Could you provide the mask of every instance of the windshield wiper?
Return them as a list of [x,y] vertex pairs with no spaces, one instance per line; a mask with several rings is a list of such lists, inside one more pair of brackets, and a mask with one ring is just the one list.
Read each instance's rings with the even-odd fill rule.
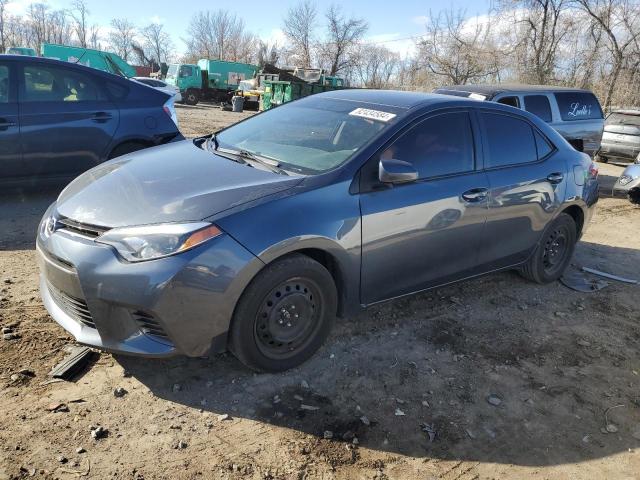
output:
[[265,167],[271,171],[280,174],[285,175],[289,175],[284,169],[280,168],[281,163],[276,160],[254,153],[247,150],[241,149],[225,149],[220,150],[234,155],[235,155],[246,162],[247,160],[251,162],[257,163]]

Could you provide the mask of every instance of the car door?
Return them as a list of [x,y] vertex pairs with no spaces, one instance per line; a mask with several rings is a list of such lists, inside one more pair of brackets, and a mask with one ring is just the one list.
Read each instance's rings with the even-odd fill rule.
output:
[[119,121],[119,113],[117,107],[108,98],[99,77],[82,70],[61,65],[54,65],[47,63],[24,64],[20,74],[21,118],[21,140],[26,174],[33,176],[74,176],[98,164],[105,159],[107,147],[110,143]]
[[17,99],[17,94],[15,68],[15,62],[5,61],[0,61],[0,178],[10,178],[19,177],[23,174],[22,157],[20,142],[19,107]]
[[[487,213],[486,195],[488,187],[487,174],[477,169],[476,161],[478,157],[474,138],[477,134],[469,111],[462,109],[433,114],[411,127],[385,147],[362,169],[360,201],[362,226],[361,300],[365,304],[369,304],[467,276],[475,271],[480,240],[483,234]],[[391,158],[408,162],[418,171],[418,179],[412,182],[390,186],[381,183],[377,177],[379,160]]]
[[516,264],[526,260],[539,239],[548,222],[555,216],[564,199],[567,175],[567,165],[547,138],[526,118],[499,111],[481,110],[479,114],[483,133],[484,163],[489,183],[489,209],[487,221],[487,236],[480,249],[480,258],[486,269],[500,268]]

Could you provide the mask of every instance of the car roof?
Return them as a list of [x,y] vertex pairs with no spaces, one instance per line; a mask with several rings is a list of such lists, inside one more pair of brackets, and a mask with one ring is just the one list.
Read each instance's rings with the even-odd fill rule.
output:
[[78,63],[73,63],[66,61],[51,58],[17,55],[0,54],[0,60],[8,60],[31,64],[58,65],[80,69],[85,71],[91,74],[113,79],[114,77],[120,79],[126,79],[126,77],[122,77],[114,74]]
[[610,113],[615,113],[619,114],[628,115],[640,116],[640,110],[626,109],[622,109],[618,110],[615,110]]
[[460,97],[454,97],[440,94],[391,90],[361,89],[341,89],[317,94],[313,96],[339,100],[367,103],[374,105],[389,106],[404,109],[410,109],[423,106],[438,104],[475,105],[477,106],[477,101]]
[[560,86],[542,85],[514,84],[472,84],[468,85],[462,85],[444,86],[437,88],[443,90],[449,90],[481,94],[488,97],[492,97],[500,93],[519,92],[552,92],[559,91],[582,92],[592,93],[588,90],[584,89]]

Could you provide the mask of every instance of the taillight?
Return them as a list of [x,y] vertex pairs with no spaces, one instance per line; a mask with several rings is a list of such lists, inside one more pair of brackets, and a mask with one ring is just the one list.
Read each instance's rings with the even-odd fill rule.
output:
[[588,169],[588,171],[589,177],[594,179],[598,177],[598,173],[599,173],[596,163],[592,162],[591,163]]
[[178,120],[173,101],[173,97],[172,97],[163,105],[163,109],[166,114],[170,117],[177,127],[178,125]]

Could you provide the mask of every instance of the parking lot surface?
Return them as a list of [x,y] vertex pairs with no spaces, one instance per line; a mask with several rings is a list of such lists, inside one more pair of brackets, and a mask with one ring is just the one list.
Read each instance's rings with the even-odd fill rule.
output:
[[[4,193],[0,199],[0,326],[10,329],[19,338],[0,340],[0,479],[32,476],[36,478],[239,479],[456,479],[499,478],[591,479],[596,478],[636,479],[640,471],[640,286],[611,281],[605,289],[583,294],[556,283],[544,286],[529,283],[513,272],[504,272],[383,304],[339,322],[324,347],[302,367],[277,375],[251,373],[229,354],[203,359],[152,360],[100,354],[93,365],[74,382],[49,382],[48,371],[63,358],[74,340],[51,320],[39,300],[34,236],[38,220],[57,193],[53,190]],[[572,268],[587,266],[625,277],[640,279],[640,208],[606,194],[623,167],[600,164],[602,195],[596,215],[577,248]],[[202,104],[178,109],[182,132],[189,137],[205,134],[246,117]],[[104,427],[104,436],[91,437],[97,426]]]

